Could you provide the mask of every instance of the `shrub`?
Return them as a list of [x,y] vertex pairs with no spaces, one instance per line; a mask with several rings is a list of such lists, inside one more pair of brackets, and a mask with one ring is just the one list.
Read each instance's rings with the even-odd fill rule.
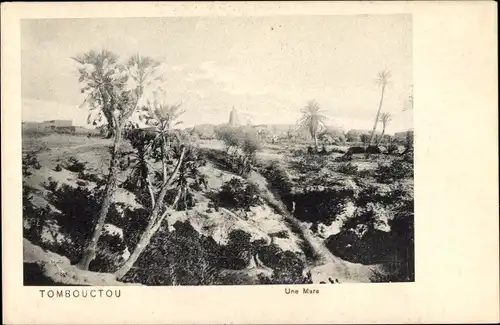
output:
[[371,177],[372,173],[372,171],[368,169],[363,169],[365,170],[358,171],[357,175],[357,179],[361,179]]
[[378,182],[383,183],[392,183],[400,179],[413,177],[413,166],[410,164],[401,160],[393,160],[390,164],[380,163],[375,171],[375,177]]
[[259,252],[262,262],[269,267],[273,269],[273,273],[271,277],[259,276],[261,284],[308,284],[312,283],[310,273],[306,278],[302,275],[305,265],[299,254],[294,252],[281,250],[277,245],[273,244],[262,248]]
[[390,154],[394,153],[398,151],[398,146],[396,145],[398,144],[392,143],[387,146],[387,152]]
[[238,229],[230,232],[228,238],[228,244],[222,248],[221,258],[219,262],[221,267],[225,268],[234,269],[244,269],[249,263],[254,251],[254,246],[250,241],[251,235],[242,230]]
[[51,208],[48,205],[43,208],[38,208],[31,206],[32,208],[31,213],[24,213],[23,215],[25,223],[23,230],[23,237],[28,239],[35,244],[38,244],[42,242],[42,235],[44,227],[47,223],[52,217]]
[[35,154],[31,153],[28,153],[23,155],[22,162],[22,167],[23,177],[26,177],[31,175],[32,174],[31,169],[35,169],[37,170],[41,168],[41,165],[37,158]]
[[70,157],[66,166],[66,169],[72,172],[74,172],[79,173],[84,171],[86,166],[86,164],[85,163],[80,161],[76,158],[74,157]]
[[49,199],[52,205],[62,213],[54,216],[60,228],[59,229],[62,234],[67,236],[73,244],[66,247],[61,248],[68,251],[62,254],[66,256],[73,262],[77,262],[79,259],[87,242],[90,237],[95,226],[95,218],[100,208],[100,200],[98,194],[83,187],[74,188],[66,184],[61,184],[63,185],[49,194]]
[[43,187],[51,192],[55,192],[57,189],[59,185],[58,182],[51,179],[49,179],[48,183],[45,183]]
[[334,160],[338,162],[345,162],[352,161],[353,159],[352,155],[348,154],[344,154],[344,155],[336,157]]
[[216,130],[216,135],[218,139],[223,141],[226,146],[227,151],[228,151],[232,148],[236,148],[238,147],[243,143],[244,139],[244,135],[240,128],[236,128],[228,126],[223,126]]
[[266,167],[260,170],[261,172],[266,178],[272,186],[274,188],[278,190],[281,196],[286,196],[290,194],[293,188],[293,183],[287,173],[284,167],[274,160],[273,162]]
[[283,230],[278,232],[272,233],[269,234],[270,237],[283,238],[289,238],[289,233],[287,231]]
[[97,184],[101,182],[102,180],[98,175],[84,171],[80,171],[78,174],[78,178],[84,180],[96,183]]
[[236,178],[232,178],[232,179],[224,183],[219,192],[217,196],[218,201],[217,203],[222,206],[232,207],[236,208],[240,208],[248,210],[253,206],[257,206],[261,203],[260,192],[259,188],[253,184],[246,184],[240,179]]
[[414,153],[412,149],[411,151],[409,151],[403,155],[403,159],[401,159],[405,162],[413,164],[414,162]]
[[301,193],[295,194],[292,199],[296,204],[296,209],[295,213],[296,217],[303,221],[312,222],[322,222],[326,224],[334,220],[345,211],[348,201],[351,200],[354,194],[353,190],[345,186],[336,186],[321,189],[315,188],[307,188]]
[[57,172],[63,171],[62,170],[62,168],[60,164],[57,164],[54,170]]
[[219,252],[219,248],[213,239],[202,236],[193,229],[188,222],[184,223],[177,223],[174,225],[175,231],[171,232],[161,228],[154,236],[131,270],[123,279],[126,282],[137,282],[148,285],[203,285],[218,284],[218,267],[216,263]]
[[229,169],[241,176],[245,175],[250,172],[251,169],[255,162],[255,153],[261,149],[261,145],[258,133],[253,128],[243,127],[236,128],[229,126],[222,126],[217,131],[217,137],[224,142],[226,149],[226,153],[229,154],[232,148],[234,149],[230,156],[226,157],[227,163]]
[[349,162],[345,163],[343,163],[338,166],[337,169],[338,172],[348,175],[355,175],[358,171],[358,166],[353,164]]

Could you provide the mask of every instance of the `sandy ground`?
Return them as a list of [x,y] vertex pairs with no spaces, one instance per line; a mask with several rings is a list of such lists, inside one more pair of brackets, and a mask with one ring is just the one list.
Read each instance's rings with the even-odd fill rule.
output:
[[59,284],[70,285],[104,286],[141,285],[139,284],[130,284],[117,281],[112,274],[106,273],[101,273],[81,270],[70,264],[70,261],[65,257],[52,252],[44,250],[38,246],[33,244],[24,238],[23,247],[23,261],[25,264],[29,264],[33,263],[39,265],[43,271],[44,276]]

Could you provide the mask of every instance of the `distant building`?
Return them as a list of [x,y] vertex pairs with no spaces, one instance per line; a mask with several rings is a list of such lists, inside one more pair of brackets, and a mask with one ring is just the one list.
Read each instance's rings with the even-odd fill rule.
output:
[[66,133],[76,133],[76,127],[72,125],[72,120],[49,120],[51,121],[37,122],[22,122],[22,127],[23,131],[51,132]]
[[49,120],[51,121],[46,121],[42,122],[46,127],[51,128],[64,127],[68,127],[72,126],[72,120]]
[[240,125],[237,112],[235,108],[233,107],[230,113],[229,121],[229,125],[235,127]]

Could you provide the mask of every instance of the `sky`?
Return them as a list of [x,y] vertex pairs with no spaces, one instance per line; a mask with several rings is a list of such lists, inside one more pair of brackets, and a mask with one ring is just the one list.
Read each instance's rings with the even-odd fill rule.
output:
[[333,16],[203,17],[23,20],[21,32],[22,42],[22,121],[40,121],[52,119],[72,119],[75,125],[86,125],[88,109],[81,105],[84,99],[78,80],[77,64],[72,57],[90,50],[106,48],[120,55],[122,59],[137,53],[155,58],[162,62],[164,102],[168,104],[181,103],[186,111],[182,117],[185,126],[207,123],[220,124],[228,122],[230,110],[235,107],[242,122],[256,124],[295,124],[300,117],[300,109],[311,100],[316,100],[328,119],[326,124],[346,129],[371,129],[380,99],[381,89],[376,83],[377,74],[383,70],[391,70],[391,79],[386,89],[382,111],[392,113],[392,118],[387,131],[396,132],[413,128],[412,111],[402,111],[407,106],[412,87],[412,21],[410,15],[341,15]]

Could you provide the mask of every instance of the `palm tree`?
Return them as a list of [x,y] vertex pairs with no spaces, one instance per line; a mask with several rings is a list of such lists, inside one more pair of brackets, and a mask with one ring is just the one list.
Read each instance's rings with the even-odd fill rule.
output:
[[374,138],[377,125],[380,119],[380,112],[382,107],[384,95],[385,88],[388,83],[390,76],[390,71],[384,70],[378,74],[378,77],[376,81],[379,86],[381,86],[381,96],[377,113],[374,123],[369,142],[368,141],[368,146],[370,146]]
[[90,109],[89,117],[96,111],[99,119],[105,118],[108,126],[108,138],[114,137],[108,176],[103,196],[101,208],[97,217],[97,223],[89,243],[78,265],[79,269],[88,270],[90,263],[94,259],[97,246],[111,202],[111,198],[117,187],[117,179],[120,163],[122,138],[124,129],[132,114],[136,111],[144,91],[144,87],[148,82],[158,64],[150,58],[138,56],[133,57],[125,64],[119,64],[118,55],[107,50],[98,51],[91,51],[73,58],[81,67],[77,70],[80,74],[79,82],[84,84],[81,93],[86,93],[86,97],[82,105],[87,105]]
[[379,140],[377,144],[377,147],[382,142],[384,134],[385,134],[386,127],[391,120],[392,118],[390,113],[382,113],[380,116],[379,121],[382,123],[383,127],[381,135]]
[[315,148],[318,149],[318,133],[321,127],[324,127],[327,117],[323,115],[321,110],[317,102],[313,101],[309,101],[305,107],[301,109],[302,116],[299,122],[299,128],[303,128],[307,130],[313,139],[314,141]]

